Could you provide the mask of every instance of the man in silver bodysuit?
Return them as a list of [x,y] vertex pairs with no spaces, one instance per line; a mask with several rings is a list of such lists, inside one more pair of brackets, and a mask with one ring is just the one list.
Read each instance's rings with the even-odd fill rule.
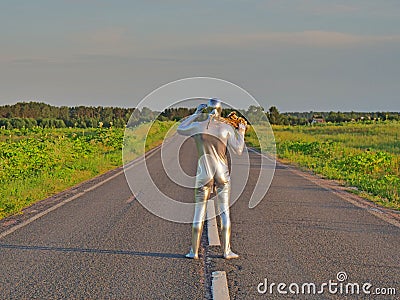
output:
[[195,113],[184,120],[177,129],[178,134],[193,137],[197,146],[198,154],[198,163],[195,184],[195,209],[192,230],[192,245],[190,251],[186,256],[188,258],[198,259],[198,253],[200,242],[206,211],[207,201],[215,185],[217,197],[217,207],[221,220],[223,256],[226,259],[238,258],[238,255],[231,251],[230,245],[231,223],[229,213],[230,183],[230,176],[228,166],[227,151],[227,147],[235,153],[241,155],[244,147],[244,136],[246,128],[245,124],[239,124],[239,130],[228,124],[223,122],[219,119],[222,109],[221,102],[217,99],[210,99],[208,105],[213,110],[205,121],[198,120],[207,105],[203,104],[199,105]]

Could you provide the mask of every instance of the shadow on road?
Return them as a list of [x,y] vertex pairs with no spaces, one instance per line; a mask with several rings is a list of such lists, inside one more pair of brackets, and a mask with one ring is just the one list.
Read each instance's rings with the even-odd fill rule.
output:
[[40,251],[44,251],[67,252],[85,253],[108,254],[126,255],[135,256],[153,257],[174,258],[179,258],[186,259],[184,255],[180,254],[168,253],[146,252],[135,251],[121,250],[95,249],[85,248],[66,248],[62,247],[40,246],[13,245],[9,244],[0,244],[0,249],[12,249],[23,250]]

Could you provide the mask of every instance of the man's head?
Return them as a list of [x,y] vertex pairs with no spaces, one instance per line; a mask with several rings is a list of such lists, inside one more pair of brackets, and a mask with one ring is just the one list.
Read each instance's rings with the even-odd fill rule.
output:
[[221,100],[220,100],[216,98],[211,98],[210,100],[209,98],[208,106],[214,108],[222,107]]
[[216,98],[210,98],[208,102],[208,107],[212,109],[212,114],[221,115],[222,109],[222,104],[221,100],[220,100]]

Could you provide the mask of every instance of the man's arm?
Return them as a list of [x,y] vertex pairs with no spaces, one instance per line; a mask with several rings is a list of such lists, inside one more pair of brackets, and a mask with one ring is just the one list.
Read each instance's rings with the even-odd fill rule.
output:
[[230,132],[228,140],[228,145],[231,150],[236,154],[241,155],[243,151],[245,144],[244,140],[244,136],[246,129],[246,125],[240,123],[239,125],[239,129],[238,130],[232,129]]
[[185,136],[189,136],[194,135],[196,130],[197,126],[195,126],[194,122],[201,113],[203,109],[207,107],[207,105],[205,104],[200,104],[196,110],[194,114],[191,115],[185,119],[181,122],[177,129],[178,134],[184,135]]

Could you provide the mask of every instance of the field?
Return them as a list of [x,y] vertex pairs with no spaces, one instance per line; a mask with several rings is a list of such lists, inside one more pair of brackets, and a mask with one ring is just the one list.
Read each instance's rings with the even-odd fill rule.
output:
[[[160,144],[167,132],[177,124],[171,121],[155,122],[151,129],[147,123],[127,130],[124,140],[124,128],[66,129],[46,129],[38,128],[26,129],[0,130],[0,183],[2,187],[0,191],[0,219],[19,212],[25,207],[33,203],[123,164],[121,151],[124,146],[124,160],[129,161]],[[383,122],[369,124],[351,123],[309,126],[273,126],[276,143],[276,151],[279,158],[285,161],[313,171],[327,178],[339,180],[345,185],[351,187],[351,191],[358,193],[386,207],[400,209],[400,122]],[[257,127],[264,150],[274,153],[271,132]],[[259,147],[254,131],[250,128],[246,135],[246,141],[250,146]]]
[[[31,129],[0,130],[0,183],[2,187],[0,191],[0,219],[11,214],[18,213],[25,207],[37,201],[45,198],[83,181],[121,165],[122,161],[121,150],[123,146],[124,129],[118,128],[77,129],[44,129],[36,127]],[[144,145],[147,150],[160,144],[165,134],[175,122],[156,122],[150,129],[149,138],[145,141],[146,135],[149,129],[149,123],[132,129],[128,129],[129,133],[124,141],[125,149],[125,159],[130,160],[144,153]]]
[[400,210],[400,122],[382,122],[368,124],[357,123],[329,124],[324,124],[312,126],[273,126],[277,149],[277,154],[280,159],[310,170],[326,178],[339,180],[346,186],[352,187],[352,191],[360,194],[384,206]]

